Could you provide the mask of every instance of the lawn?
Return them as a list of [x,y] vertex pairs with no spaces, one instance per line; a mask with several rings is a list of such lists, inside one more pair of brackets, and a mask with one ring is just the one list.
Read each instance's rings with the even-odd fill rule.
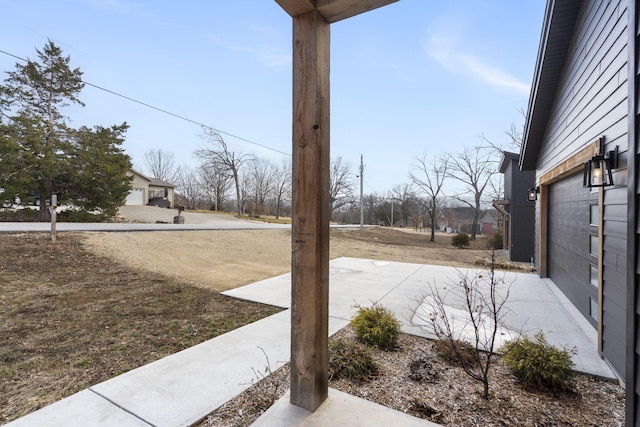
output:
[[0,423],[5,423],[102,381],[275,313],[277,308],[229,298],[202,287],[197,287],[157,273],[135,269],[89,252],[83,246],[83,235],[62,233],[54,244],[46,234],[0,234],[0,325]]

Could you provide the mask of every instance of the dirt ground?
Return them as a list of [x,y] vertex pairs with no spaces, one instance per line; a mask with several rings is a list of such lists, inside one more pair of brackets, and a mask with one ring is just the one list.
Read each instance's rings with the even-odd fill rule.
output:
[[[164,232],[88,233],[86,244],[93,252],[111,257],[129,266],[163,274],[215,291],[222,291],[289,272],[291,268],[291,231],[279,229],[261,230],[169,231]],[[362,237],[358,229],[331,229],[330,258],[351,257],[414,263],[425,263],[463,267],[473,266],[476,258],[487,256],[485,237],[480,237],[467,249],[456,249],[451,244],[451,235],[438,234],[435,242],[429,242],[429,234],[405,229],[371,228],[365,230]],[[498,256],[502,261],[507,260],[504,251],[499,251]]]

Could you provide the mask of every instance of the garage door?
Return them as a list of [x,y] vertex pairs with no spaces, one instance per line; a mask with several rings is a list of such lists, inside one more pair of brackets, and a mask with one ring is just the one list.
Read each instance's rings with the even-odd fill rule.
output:
[[593,283],[593,272],[597,273],[597,226],[591,224],[592,215],[597,215],[598,193],[583,187],[582,174],[577,174],[551,185],[549,191],[548,232],[547,236],[549,277],[593,325],[597,326],[597,280]]
[[133,188],[131,192],[128,195],[125,201],[125,205],[145,205],[144,200],[144,189],[142,188]]

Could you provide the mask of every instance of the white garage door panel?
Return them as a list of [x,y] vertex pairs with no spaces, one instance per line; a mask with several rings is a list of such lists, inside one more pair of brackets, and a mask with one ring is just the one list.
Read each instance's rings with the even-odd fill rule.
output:
[[128,195],[125,201],[125,205],[144,205],[144,189],[142,188],[133,188],[131,192]]

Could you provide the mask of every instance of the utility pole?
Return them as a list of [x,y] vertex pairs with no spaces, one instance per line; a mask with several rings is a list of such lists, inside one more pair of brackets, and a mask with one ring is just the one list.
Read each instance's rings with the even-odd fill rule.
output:
[[364,215],[363,194],[363,177],[364,171],[363,156],[361,153],[360,175],[360,235],[363,236]]

